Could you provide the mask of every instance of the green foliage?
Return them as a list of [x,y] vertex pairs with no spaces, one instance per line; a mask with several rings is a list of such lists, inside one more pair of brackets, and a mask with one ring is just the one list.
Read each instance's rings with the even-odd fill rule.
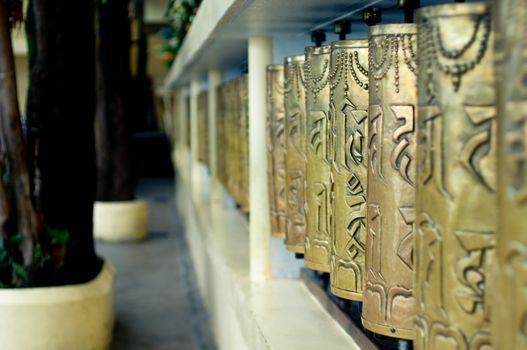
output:
[[165,28],[159,34],[164,42],[164,46],[162,53],[167,55],[167,57],[172,54],[172,59],[180,48],[187,33],[193,21],[201,3],[201,0],[169,0],[165,15],[170,19],[172,30],[170,31]]
[[70,234],[69,230],[65,229],[60,229],[48,227],[47,230],[48,235],[50,239],[51,244],[54,245],[67,245],[70,239]]
[[21,232],[17,232],[17,233],[13,235],[9,238],[9,242],[15,245],[21,243],[23,238],[23,234]]
[[[16,248],[22,241],[24,237],[23,232],[17,232],[8,236],[0,236],[0,288],[11,288],[26,287],[31,284],[31,272],[29,267],[23,264],[21,257]],[[66,246],[70,240],[70,230],[47,227],[46,230],[48,242],[52,246]],[[44,251],[41,245],[35,245],[33,252],[34,261],[33,266],[38,270],[43,268],[51,262],[56,270],[61,263],[53,262],[52,263],[50,253]]]
[[19,264],[13,261],[11,261],[11,266],[14,273],[23,284],[23,285],[27,285],[29,282],[29,272],[27,267],[21,264]]
[[[14,256],[13,256],[9,247],[13,245],[17,245],[22,241],[23,235],[20,231],[6,239],[2,235],[0,238],[0,288],[10,288],[25,287],[30,284],[30,271],[28,267],[23,264]],[[34,249],[35,265],[40,268],[44,266],[50,259],[49,256],[44,254],[40,245],[36,245]]]

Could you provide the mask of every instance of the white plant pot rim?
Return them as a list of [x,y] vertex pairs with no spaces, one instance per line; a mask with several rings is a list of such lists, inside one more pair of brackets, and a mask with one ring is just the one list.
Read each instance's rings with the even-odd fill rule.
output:
[[100,288],[105,285],[108,279],[114,279],[115,274],[115,270],[111,264],[105,260],[98,275],[92,280],[85,283],[69,285],[43,287],[21,288],[14,288],[0,289],[0,306],[5,305],[22,304],[26,305],[31,303],[36,304],[44,304],[56,302],[65,302],[81,300],[91,297],[97,297],[101,292]]
[[110,347],[115,318],[115,272],[111,264],[105,261],[99,273],[93,280],[81,284],[47,287],[11,289],[0,289],[0,350],[45,350],[49,349],[58,350],[106,350]]

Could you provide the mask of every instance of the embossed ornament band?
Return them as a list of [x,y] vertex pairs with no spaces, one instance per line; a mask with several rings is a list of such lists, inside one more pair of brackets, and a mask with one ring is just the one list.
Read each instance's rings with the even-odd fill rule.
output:
[[[490,307],[487,294],[487,280],[491,267],[495,265],[496,193],[496,154],[497,150],[494,69],[489,5],[482,3],[440,5],[421,9],[418,13],[419,53],[418,169],[416,255],[416,281],[417,335],[414,343],[415,349],[441,350],[450,348],[465,349],[490,349]],[[501,302],[493,307],[501,308]]]
[[286,225],[286,189],[285,148],[285,117],[284,94],[284,66],[281,64],[277,65],[271,65],[267,67],[267,128],[268,172],[268,180],[270,211],[271,232],[274,237],[285,239]]
[[369,35],[369,67],[370,87],[368,125],[368,154],[367,225],[365,279],[362,320],[365,327],[373,332],[398,338],[411,339],[415,336],[414,324],[415,314],[413,292],[413,243],[415,227],[415,159],[416,153],[415,116],[417,100],[415,51],[416,52],[416,27],[413,23],[372,26]]
[[331,186],[331,169],[329,145],[330,141],[329,112],[330,74],[329,70],[330,62],[330,46],[322,46],[320,47],[309,47],[305,49],[306,60],[304,67],[306,86],[306,113],[307,117],[305,139],[307,163],[306,170],[306,234],[304,264],[308,268],[323,272],[330,272],[331,242],[330,236]]
[[495,63],[497,72],[497,85],[498,109],[497,116],[498,158],[497,175],[499,196],[498,209],[499,214],[496,249],[496,259],[489,283],[489,299],[492,305],[492,325],[493,341],[496,349],[518,350],[527,348],[527,212],[527,45],[527,2],[523,0],[502,0],[494,1],[492,10],[495,15],[496,43]]
[[332,206],[332,224],[331,289],[334,294],[340,297],[352,300],[362,300],[366,230],[366,196],[367,174],[367,110],[369,101],[368,88],[368,40],[343,40],[332,43],[331,47],[330,82],[330,118],[332,166],[333,181]]
[[285,242],[287,250],[298,253],[304,253],[305,231],[305,212],[304,208],[305,196],[305,172],[306,162],[304,137],[306,124],[305,102],[305,90],[303,78],[303,64],[306,58],[302,55],[297,56],[290,56],[285,58],[285,86],[284,97],[286,118],[285,123],[286,165],[286,199],[287,203],[286,216],[286,237]]

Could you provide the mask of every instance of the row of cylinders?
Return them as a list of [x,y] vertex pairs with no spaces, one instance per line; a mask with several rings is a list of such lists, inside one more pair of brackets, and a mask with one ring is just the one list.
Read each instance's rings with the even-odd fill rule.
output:
[[[217,161],[218,177],[225,189],[240,207],[243,212],[249,212],[249,182],[248,178],[249,174],[248,105],[248,79],[246,74],[236,79],[229,81],[220,86],[218,90],[218,102],[219,100],[217,123]],[[201,153],[206,154],[204,149]]]
[[[330,274],[332,292],[339,297],[363,302],[362,324],[372,332],[403,339],[412,339],[416,349],[527,349],[527,124],[527,1],[497,1],[492,14],[487,3],[448,4],[424,8],[418,11],[417,24],[392,24],[370,27],[368,40],[341,40],[326,46],[305,48],[305,55],[287,57],[283,65],[268,66],[268,171],[272,234],[284,240],[288,251],[304,254],[305,267]],[[493,13],[496,17],[498,40],[494,45]]]
[[[267,75],[269,195],[273,236],[285,239],[287,250],[304,254],[306,267],[331,274],[332,292],[339,297],[363,302],[363,326],[376,333],[413,340],[416,349],[527,349],[527,338],[527,112],[527,2],[520,0],[497,1],[491,14],[486,3],[440,5],[419,10],[417,24],[381,25],[370,28],[368,40],[340,40],[328,46],[306,48],[305,55],[286,58],[284,65],[269,66]],[[248,211],[248,122],[247,79],[246,75],[219,87],[218,148],[219,179],[244,211]],[[206,149],[199,158],[208,162]]]

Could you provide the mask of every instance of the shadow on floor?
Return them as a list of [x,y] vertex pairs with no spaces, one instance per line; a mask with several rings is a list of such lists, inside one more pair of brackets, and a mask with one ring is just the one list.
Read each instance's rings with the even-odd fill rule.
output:
[[97,243],[97,252],[113,264],[117,272],[117,321],[112,349],[117,350],[216,350],[206,311],[199,296],[194,272],[181,221],[178,216],[174,199],[174,181],[170,179],[157,178],[140,181],[137,193],[138,197],[148,201],[150,212],[150,238],[146,242],[136,243]]

